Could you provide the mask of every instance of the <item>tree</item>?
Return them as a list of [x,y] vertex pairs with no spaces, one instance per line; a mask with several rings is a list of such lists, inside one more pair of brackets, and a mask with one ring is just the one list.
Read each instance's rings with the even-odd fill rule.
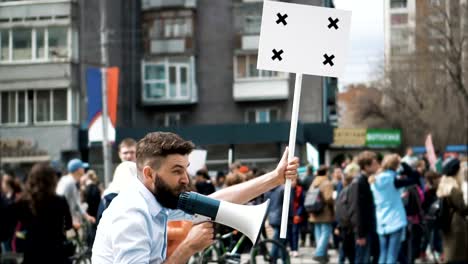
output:
[[409,145],[423,145],[425,136],[431,132],[437,149],[444,149],[447,144],[468,144],[468,98],[467,75],[468,53],[467,36],[468,29],[467,25],[468,15],[466,2],[455,1],[439,1],[439,5],[430,5],[435,1],[418,1],[415,30],[408,32],[408,37],[415,40],[415,50],[407,53],[402,56],[391,56],[383,68],[382,75],[372,86],[380,90],[383,95],[380,101],[368,100],[361,106],[356,116],[358,120],[365,120],[371,117],[380,119],[384,127],[397,127],[402,129],[405,143]]

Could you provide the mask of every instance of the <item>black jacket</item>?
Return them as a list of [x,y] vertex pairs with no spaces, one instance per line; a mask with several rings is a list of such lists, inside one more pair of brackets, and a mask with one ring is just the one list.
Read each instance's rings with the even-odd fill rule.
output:
[[360,238],[367,238],[371,234],[375,232],[376,226],[375,211],[375,207],[373,197],[367,177],[363,175],[359,175],[357,179],[354,180],[350,187],[350,206],[351,224],[356,235]]

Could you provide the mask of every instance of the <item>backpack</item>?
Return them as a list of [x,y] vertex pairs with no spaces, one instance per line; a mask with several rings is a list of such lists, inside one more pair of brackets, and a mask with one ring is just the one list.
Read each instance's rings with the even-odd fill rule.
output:
[[342,227],[350,227],[351,225],[351,214],[350,209],[351,205],[349,200],[350,186],[347,186],[341,191],[336,200],[335,207],[335,216],[339,226]]
[[451,214],[447,205],[444,199],[438,198],[430,205],[428,212],[425,217],[427,225],[437,230],[441,230],[446,231],[448,226],[450,226],[451,222]]
[[323,210],[325,206],[325,204],[323,200],[322,194],[320,190],[320,186],[316,186],[318,187],[313,188],[307,192],[304,200],[304,204],[305,210],[309,213],[316,214],[320,214]]

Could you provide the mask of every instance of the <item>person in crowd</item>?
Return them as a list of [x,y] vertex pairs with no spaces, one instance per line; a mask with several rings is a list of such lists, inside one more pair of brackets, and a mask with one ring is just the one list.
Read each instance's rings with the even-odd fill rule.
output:
[[322,263],[327,263],[328,259],[327,250],[329,239],[332,234],[332,224],[335,220],[334,213],[333,189],[333,184],[330,180],[328,174],[328,167],[322,164],[317,171],[317,175],[311,185],[309,189],[319,188],[320,194],[324,204],[323,210],[318,213],[311,213],[309,219],[314,225],[314,231],[316,244],[317,246],[313,259]]
[[[99,224],[95,241],[92,252],[92,262],[101,264],[110,263],[186,263],[193,254],[202,250],[212,244],[214,232],[212,223],[206,222],[193,226],[185,240],[178,246],[170,257],[166,258],[167,237],[166,236],[168,220],[190,220],[194,217],[176,209],[180,194],[188,190],[189,178],[187,171],[189,164],[188,155],[195,147],[192,142],[184,140],[175,134],[167,132],[154,132],[148,134],[137,143],[137,162],[132,164],[136,168],[137,174],[132,176],[131,185],[120,192],[104,213]],[[275,170],[257,178],[211,194],[210,197],[242,204],[267,191],[284,184],[285,180],[297,178],[298,159],[294,158],[288,163],[287,148],[284,154]]]
[[402,197],[408,223],[406,230],[405,240],[403,242],[400,249],[400,253],[398,259],[402,264],[409,263],[414,263],[416,259],[420,254],[420,248],[423,234],[424,222],[422,206],[424,199],[424,193],[420,186],[421,176],[416,169],[418,162],[418,160],[411,166],[405,162],[402,163],[401,178],[410,177],[417,179],[417,181],[413,184],[402,188],[401,193],[402,191],[401,198]]
[[401,162],[403,162],[413,167],[417,163],[418,159],[416,155],[414,155],[414,151],[413,151],[412,147],[407,147],[406,151],[406,155],[402,158]]
[[373,175],[379,170],[380,166],[377,159],[377,155],[373,152],[369,151],[362,151],[357,158],[357,163],[360,168],[360,174],[357,178],[357,184],[352,184],[349,191],[350,198],[351,224],[354,232],[356,245],[355,252],[355,263],[370,263],[371,247],[378,242],[374,241],[376,232],[375,207],[373,198],[369,183],[367,178]]
[[68,162],[67,168],[68,170],[68,174],[61,177],[57,185],[56,189],[56,193],[59,195],[64,196],[68,203],[70,211],[73,221],[73,225],[75,228],[79,228],[83,219],[91,223],[95,223],[95,218],[91,216],[81,207],[80,202],[80,197],[79,190],[77,185],[80,181],[81,177],[83,177],[85,173],[85,168],[89,168],[89,164],[84,162],[79,159],[73,159]]
[[208,171],[205,169],[201,169],[196,172],[195,184],[195,188],[198,193],[205,195],[209,195],[215,192],[215,187],[212,182],[209,175],[208,176]]
[[5,228],[13,230],[20,225],[25,234],[25,238],[23,257],[23,263],[68,263],[68,259],[74,252],[74,248],[69,246],[72,244],[66,243],[65,231],[72,228],[72,222],[70,212],[67,201],[62,197],[55,194],[56,181],[55,172],[48,164],[35,164],[32,168],[27,179],[24,196],[16,203],[11,206],[8,211],[8,224],[0,228]]
[[303,188],[298,184],[296,179],[291,182],[292,190],[293,203],[293,207],[292,214],[293,212],[292,229],[289,238],[290,238],[291,256],[295,258],[299,256],[298,250],[299,248],[299,238],[300,228],[305,219],[304,218],[304,198],[305,196]]
[[384,157],[381,168],[381,172],[375,177],[375,181],[371,184],[371,188],[374,200],[376,211],[376,220],[377,232],[379,236],[380,248],[379,264],[396,263],[399,254],[402,237],[404,236],[407,224],[406,214],[402,200],[400,196],[399,188],[417,183],[419,177],[414,177],[414,174],[407,178],[402,179],[397,177],[397,170],[400,164],[400,157],[396,154],[389,154]]
[[459,159],[453,158],[449,158],[442,163],[442,173],[443,175],[438,186],[436,194],[442,201],[442,215],[441,213],[442,230],[444,260],[448,263],[468,263],[468,226],[466,217],[468,214],[468,205],[464,203],[463,194],[461,187],[467,176],[468,170],[466,166],[461,167]]
[[[350,217],[348,205],[349,201],[349,192],[350,186],[353,182],[355,178],[359,173],[359,167],[355,164],[349,163],[345,168],[343,183],[343,189],[335,202],[335,211],[337,219],[337,226],[333,232],[340,237],[339,250],[339,263],[344,264],[347,258],[350,264],[353,264],[355,260],[355,239],[353,231],[350,224]],[[338,213],[342,213],[344,215],[339,216]]]
[[21,183],[15,176],[16,175],[12,172],[8,172],[10,173],[3,173],[2,177],[1,186],[1,192],[3,196],[4,202],[8,204],[11,204],[17,201],[20,197],[22,192],[22,188]]
[[101,201],[98,207],[97,218],[97,223],[98,225],[101,218],[104,212],[109,206],[114,198],[124,189],[131,185],[132,179],[132,175],[136,175],[135,162],[129,161],[122,161],[116,168],[113,176],[113,180],[107,189],[103,193]]
[[[21,198],[22,192],[22,186],[19,180],[15,176],[14,172],[3,172],[1,180],[0,207],[4,209],[0,209],[2,213],[0,217],[0,224],[4,224],[2,220],[5,220],[7,213],[3,212],[9,207],[17,202]],[[7,252],[12,251],[12,240],[13,234],[10,232],[5,232],[2,234],[0,234],[0,252]]]
[[439,183],[440,183],[441,175],[434,171],[430,170],[425,173],[425,182],[424,201],[422,207],[425,219],[426,224],[426,231],[423,237],[423,240],[421,248],[420,257],[423,262],[428,260],[426,252],[428,246],[430,245],[431,252],[436,255],[437,260],[442,254],[442,240],[440,231],[439,227],[435,226],[435,222],[437,217],[437,212],[434,206],[438,199],[436,193]]
[[[339,166],[335,165],[333,169],[332,176],[332,181],[334,190],[333,193],[333,199],[336,200],[343,188],[343,177],[344,177],[342,168]],[[334,248],[338,250],[339,247],[340,237],[333,232],[332,234],[333,236],[333,244]],[[332,224],[332,230],[335,230],[337,226],[337,222],[335,220]]]
[[217,191],[224,188],[225,186],[226,175],[225,174],[223,171],[218,171],[216,176],[216,180],[215,189]]
[[[291,190],[291,194],[289,211],[288,216],[287,230],[288,230],[286,239],[287,240],[281,239],[280,241],[280,232],[282,217],[282,211],[285,185],[280,185],[265,194],[265,198],[270,200],[269,208],[267,213],[269,224],[273,230],[273,234],[272,239],[279,241],[286,247],[286,241],[289,240],[291,233],[292,226],[294,214],[293,213],[293,204],[294,198],[292,195],[292,188]],[[273,260],[275,264],[278,258],[283,258],[278,251],[277,247],[274,244],[270,253]]]
[[[87,206],[86,210],[87,214],[96,219],[97,219],[98,210],[101,199],[101,195],[102,191],[99,185],[99,180],[94,170],[89,170],[86,174],[86,178],[85,187],[83,193],[83,201]],[[92,223],[89,231],[89,235],[87,236],[88,242],[87,240],[88,246],[92,247],[97,227],[97,223]]]
[[121,162],[126,161],[130,161],[135,162],[136,160],[136,146],[137,142],[134,139],[130,138],[126,138],[121,141],[121,142],[118,147],[118,154],[121,161]]
[[[308,219],[308,215],[306,211],[304,211],[304,217],[306,220],[301,226],[301,231],[300,246],[303,247],[305,246],[307,234],[309,236],[310,246],[312,246],[315,244],[314,231],[313,233],[314,228],[312,223],[307,220]],[[301,179],[298,183],[302,187],[305,192],[307,192],[315,177],[314,172],[313,166],[309,164],[309,165],[306,166],[306,175],[303,177]]]

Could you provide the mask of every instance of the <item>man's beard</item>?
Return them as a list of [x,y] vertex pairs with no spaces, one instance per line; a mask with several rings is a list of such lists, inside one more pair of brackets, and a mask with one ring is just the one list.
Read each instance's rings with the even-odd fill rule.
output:
[[161,178],[157,175],[156,174],[156,179],[154,183],[154,188],[155,192],[154,195],[157,200],[163,207],[171,209],[177,209],[178,199],[179,201],[179,195],[183,192],[189,191],[188,190],[188,186],[184,185],[181,185],[177,188],[173,189]]

